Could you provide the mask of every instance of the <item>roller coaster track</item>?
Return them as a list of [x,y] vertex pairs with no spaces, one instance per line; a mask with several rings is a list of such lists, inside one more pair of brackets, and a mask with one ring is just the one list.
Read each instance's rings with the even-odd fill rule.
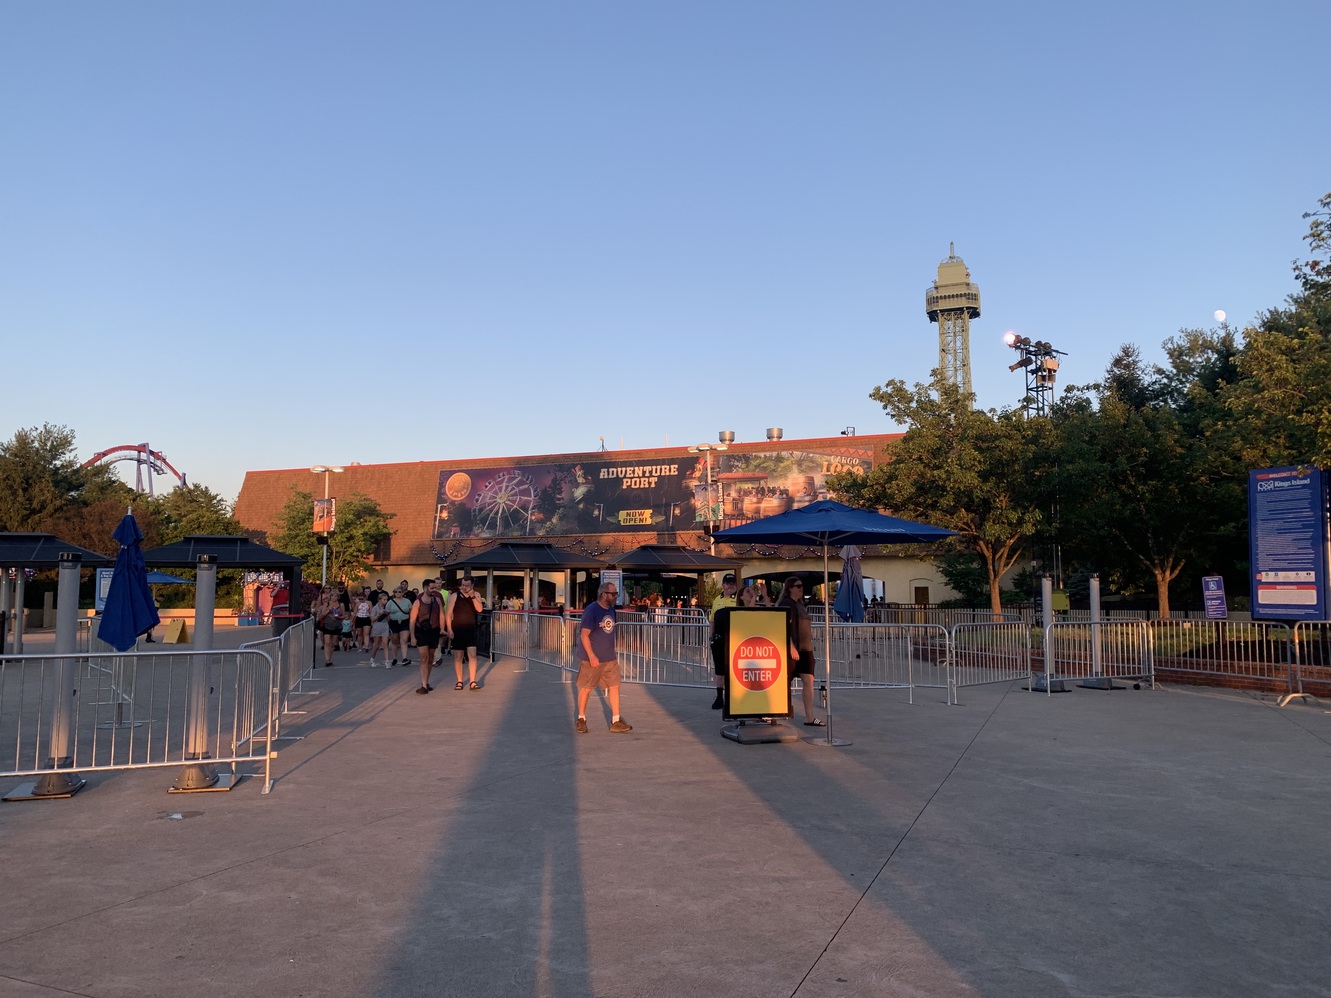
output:
[[135,487],[137,491],[153,495],[153,475],[171,474],[183,488],[187,484],[186,475],[180,472],[169,463],[161,452],[151,450],[147,443],[136,445],[120,445],[100,451],[82,464],[84,468],[100,462],[111,463],[122,461],[133,461],[136,465],[136,478]]

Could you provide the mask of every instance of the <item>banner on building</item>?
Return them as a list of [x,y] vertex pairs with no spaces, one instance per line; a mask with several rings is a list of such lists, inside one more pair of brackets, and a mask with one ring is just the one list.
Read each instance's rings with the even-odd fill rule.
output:
[[638,461],[587,460],[478,469],[446,469],[440,473],[435,508],[433,539],[575,535],[592,533],[656,532],[690,528],[702,521],[731,526],[807,504],[826,496],[825,478],[840,471],[864,474],[872,469],[873,446],[850,444],[816,451],[790,450],[711,452],[711,495],[707,489],[706,456],[654,458]]

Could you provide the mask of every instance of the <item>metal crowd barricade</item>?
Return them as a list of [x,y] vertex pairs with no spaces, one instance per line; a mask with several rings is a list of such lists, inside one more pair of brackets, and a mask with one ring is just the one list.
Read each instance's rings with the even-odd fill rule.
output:
[[[908,688],[912,704],[915,687],[948,689],[947,671],[949,636],[947,630],[939,624],[860,624],[832,622],[831,627],[831,681],[834,688]],[[814,658],[822,659],[825,647],[822,622],[816,620],[813,625]],[[821,683],[826,673],[820,662],[816,667],[816,679]]]
[[573,642],[578,621],[551,614],[529,614],[526,624],[528,633],[527,642],[528,651],[527,661],[559,669],[564,673],[563,681],[571,681],[571,675],[577,671],[577,657]]
[[[183,766],[201,761],[196,754],[202,749],[207,763],[234,767],[241,762],[263,762],[263,794],[271,790],[271,745],[276,715],[275,662],[266,652],[254,649],[231,650],[21,655],[0,660],[0,778]],[[187,702],[191,667],[202,657],[207,671],[207,697],[193,716]],[[72,699],[60,691],[71,663],[75,674]]]
[[1031,655],[1031,629],[1019,620],[1002,622],[954,624],[949,632],[951,654],[949,666],[949,703],[959,704],[957,692],[960,688],[1021,680],[1029,682],[1033,678]]
[[1219,620],[1170,620],[1152,620],[1147,624],[1152,640],[1153,660],[1157,669],[1184,677],[1209,675],[1284,684],[1288,692],[1294,692],[1297,681],[1296,669],[1289,651],[1291,631],[1284,623]]
[[1052,692],[1055,682],[1061,680],[1105,682],[1110,687],[1116,679],[1148,682],[1154,687],[1150,635],[1146,621],[1113,621],[1100,623],[1054,622],[1044,628],[1044,669],[1046,692]]
[[713,687],[714,673],[707,637],[709,627],[705,624],[680,624],[622,621],[616,626],[616,643],[623,682],[696,687]]
[[505,610],[497,610],[492,612],[492,626],[491,643],[492,655],[502,655],[526,659],[528,655],[528,644],[529,638],[525,614],[517,611]]
[[1292,633],[1292,686],[1282,701],[1282,705],[1292,699],[1310,696],[1304,689],[1304,680],[1326,686],[1331,683],[1331,622],[1323,621],[1312,622],[1302,621],[1296,623]]
[[290,696],[311,693],[303,689],[303,684],[310,676],[314,667],[315,637],[314,619],[307,618],[283,631],[280,635],[241,644],[240,649],[261,651],[272,659],[275,668],[274,691],[277,708],[274,724],[274,738],[284,737],[277,732],[282,717],[289,714],[301,714],[305,712],[292,709]]

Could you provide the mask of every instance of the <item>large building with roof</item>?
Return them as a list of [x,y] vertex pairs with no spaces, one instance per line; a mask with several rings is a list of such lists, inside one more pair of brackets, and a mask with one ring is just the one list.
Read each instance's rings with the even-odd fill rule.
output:
[[[295,489],[320,497],[329,477],[333,496],[366,495],[391,515],[392,534],[371,559],[376,577],[417,581],[509,538],[544,539],[566,550],[610,562],[640,545],[668,543],[708,552],[710,531],[798,507],[826,496],[826,478],[839,471],[866,473],[884,459],[899,433],[715,445],[709,449],[674,447],[533,456],[348,466],[335,476],[305,468],[247,472],[235,508],[235,516],[248,529],[266,537]],[[888,603],[930,603],[952,595],[926,551],[885,547],[864,549],[863,573]],[[744,562],[743,576],[773,578],[796,571],[822,571],[822,556],[816,548],[717,545],[716,553]]]

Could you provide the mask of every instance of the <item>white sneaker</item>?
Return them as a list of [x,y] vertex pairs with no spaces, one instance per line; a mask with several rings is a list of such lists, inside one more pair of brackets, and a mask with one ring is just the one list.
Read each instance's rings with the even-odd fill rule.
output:
[[377,668],[376,660],[370,659],[368,663],[370,668]]

